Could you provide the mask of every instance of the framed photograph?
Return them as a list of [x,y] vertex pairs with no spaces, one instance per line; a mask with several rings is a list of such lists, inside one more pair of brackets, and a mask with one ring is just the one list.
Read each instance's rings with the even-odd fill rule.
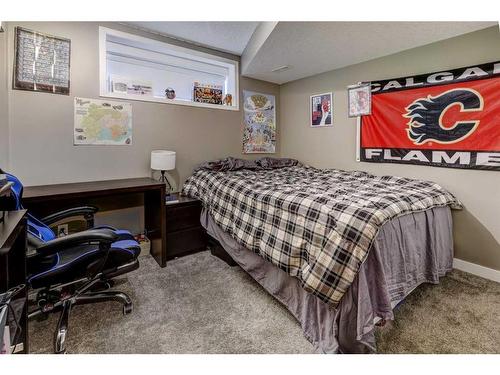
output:
[[359,85],[348,86],[348,117],[356,117],[371,114],[371,84],[369,83],[357,84]]
[[310,126],[315,128],[318,127],[327,127],[333,125],[333,96],[332,92],[310,96]]

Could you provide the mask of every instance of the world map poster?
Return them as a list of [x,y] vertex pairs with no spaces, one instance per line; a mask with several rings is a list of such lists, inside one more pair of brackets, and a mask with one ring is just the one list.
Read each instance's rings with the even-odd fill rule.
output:
[[74,145],[130,145],[132,142],[132,106],[128,103],[92,99],[80,98],[75,97],[74,102]]
[[244,118],[243,141],[243,153],[275,153],[276,141],[276,125],[275,102],[275,96],[267,94],[262,94],[244,90],[243,92],[244,100]]

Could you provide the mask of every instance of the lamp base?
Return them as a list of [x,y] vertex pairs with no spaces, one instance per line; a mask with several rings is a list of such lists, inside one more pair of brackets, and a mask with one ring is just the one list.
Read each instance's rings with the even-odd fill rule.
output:
[[161,173],[161,177],[160,175],[159,181],[164,183],[168,186],[167,187],[166,195],[169,196],[172,190],[172,187],[167,178],[165,175],[165,172],[167,171],[162,170]]

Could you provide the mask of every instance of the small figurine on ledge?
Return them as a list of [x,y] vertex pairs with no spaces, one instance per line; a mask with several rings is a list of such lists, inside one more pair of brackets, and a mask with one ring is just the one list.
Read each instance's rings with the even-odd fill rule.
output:
[[172,100],[175,99],[176,95],[175,90],[173,88],[169,87],[165,90],[166,99],[167,98]]
[[224,98],[223,100],[223,104],[230,106],[232,106],[232,96],[231,94],[227,94]]

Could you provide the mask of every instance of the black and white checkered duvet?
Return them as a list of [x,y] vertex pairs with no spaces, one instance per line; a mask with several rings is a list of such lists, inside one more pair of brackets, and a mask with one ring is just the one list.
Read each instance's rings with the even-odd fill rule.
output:
[[304,289],[335,307],[352,282],[366,257],[379,229],[387,221],[401,215],[447,205],[457,208],[461,207],[460,202],[451,194],[435,183],[392,176],[376,176],[360,171],[322,170],[302,165],[271,170],[243,170],[223,172],[208,170],[198,170],[185,183],[182,193],[201,200],[217,224],[243,246],[257,253],[292,276],[299,278]]

